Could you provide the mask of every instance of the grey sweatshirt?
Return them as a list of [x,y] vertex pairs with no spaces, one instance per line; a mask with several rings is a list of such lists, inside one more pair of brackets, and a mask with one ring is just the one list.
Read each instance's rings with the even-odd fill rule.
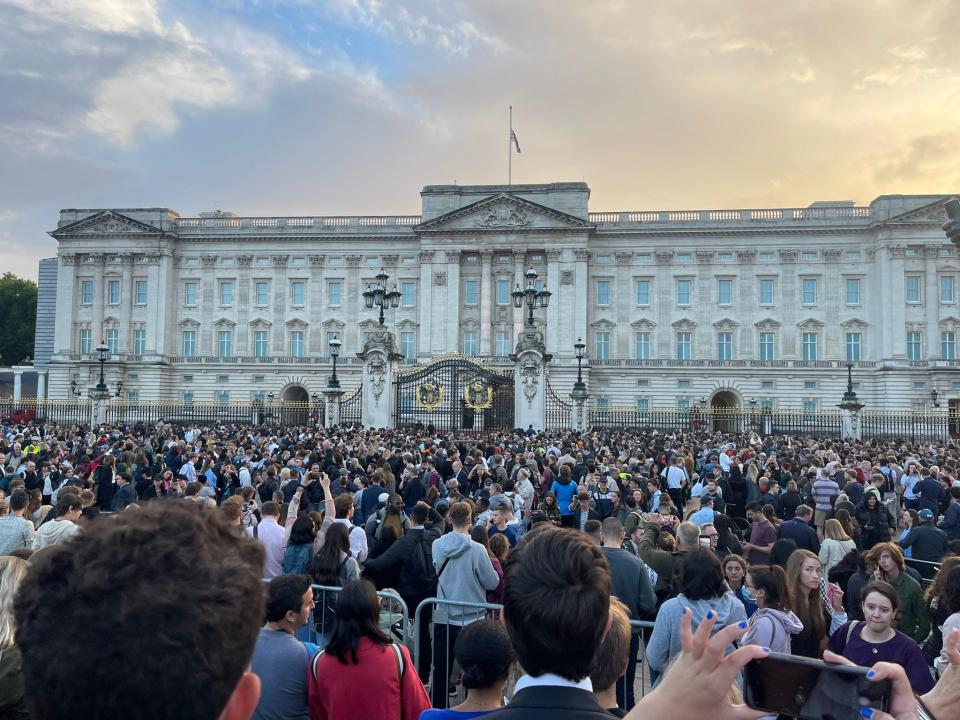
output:
[[[432,546],[432,559],[438,574],[437,598],[474,604],[486,604],[486,590],[494,590],[499,585],[499,578],[484,547],[466,535],[458,532],[451,532],[437,539]],[[446,605],[441,603],[437,607],[433,615],[435,622],[463,626],[486,617],[482,609]]]
[[38,550],[48,546],[60,544],[68,540],[77,534],[80,530],[79,526],[68,520],[64,520],[54,519],[41,525],[35,536],[33,544],[33,549]]
[[747,632],[740,641],[741,645],[752,644],[769,647],[770,651],[791,654],[791,635],[801,633],[804,627],[798,617],[791,611],[782,611],[771,608],[760,608],[751,616]]

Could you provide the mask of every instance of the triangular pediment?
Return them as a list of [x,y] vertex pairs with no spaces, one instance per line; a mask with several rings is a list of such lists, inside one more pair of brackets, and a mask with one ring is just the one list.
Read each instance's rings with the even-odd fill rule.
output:
[[415,227],[416,232],[518,232],[581,229],[588,230],[595,226],[585,220],[561,211],[530,201],[509,193],[500,193],[432,219]]
[[754,325],[759,328],[764,329],[775,329],[781,326],[781,322],[769,317],[762,320],[755,322]]
[[739,323],[729,318],[724,318],[713,323],[713,327],[720,329],[734,329],[739,327]]
[[949,197],[945,197],[902,214],[890,218],[886,223],[895,224],[934,224],[941,225],[946,222],[948,218],[945,210],[944,205]]
[[162,234],[162,230],[153,226],[133,219],[116,211],[106,210],[59,228],[50,233],[54,238],[82,236],[149,235],[155,235]]

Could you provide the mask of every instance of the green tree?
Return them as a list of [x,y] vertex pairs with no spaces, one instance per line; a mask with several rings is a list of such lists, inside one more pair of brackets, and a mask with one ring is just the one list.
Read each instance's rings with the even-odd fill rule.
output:
[[14,273],[6,272],[0,278],[0,353],[3,365],[15,365],[21,363],[25,358],[33,356],[36,324],[37,294],[37,286],[35,282],[17,277]]

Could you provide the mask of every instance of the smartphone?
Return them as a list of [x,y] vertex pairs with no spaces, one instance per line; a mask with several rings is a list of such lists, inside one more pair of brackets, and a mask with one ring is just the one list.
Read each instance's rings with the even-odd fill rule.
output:
[[859,720],[861,708],[868,706],[881,711],[888,710],[892,686],[889,680],[871,682],[866,677],[869,668],[831,664],[819,660],[778,653],[770,653],[767,657],[751,661],[744,668],[744,701],[751,708],[763,712],[803,720]]

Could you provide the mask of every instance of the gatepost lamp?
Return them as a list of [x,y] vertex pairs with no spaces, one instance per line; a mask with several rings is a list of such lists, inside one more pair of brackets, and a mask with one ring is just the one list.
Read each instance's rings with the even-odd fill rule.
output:
[[107,393],[108,389],[105,382],[104,367],[109,355],[110,348],[105,342],[101,342],[95,349],[97,353],[97,358],[100,365],[99,380],[95,388],[98,393]]
[[578,393],[585,393],[586,389],[582,379],[582,365],[585,355],[585,348],[586,346],[582,339],[578,337],[577,341],[574,345],[575,355],[578,365],[577,379],[573,389]]
[[527,285],[525,289],[521,289],[519,285],[511,295],[514,301],[514,306],[519,309],[523,307],[524,303],[527,305],[529,312],[525,323],[530,326],[534,326],[534,318],[533,311],[535,307],[540,308],[545,308],[549,306],[549,301],[552,293],[545,287],[538,291],[536,287],[536,282],[538,278],[538,274],[535,269],[531,266],[525,274]]
[[938,390],[934,388],[930,391],[930,395],[932,402],[932,408],[939,408],[940,406],[938,399],[939,395]]
[[329,350],[333,363],[332,374],[328,380],[328,387],[334,389],[338,389],[340,386],[336,373],[337,359],[340,353],[341,345],[341,341],[336,336],[329,341]]
[[363,293],[364,303],[366,308],[371,309],[375,307],[379,308],[379,325],[384,326],[385,322],[384,307],[398,308],[401,296],[395,284],[392,290],[387,291],[387,283],[389,276],[382,268],[376,277],[376,284],[368,289]]

